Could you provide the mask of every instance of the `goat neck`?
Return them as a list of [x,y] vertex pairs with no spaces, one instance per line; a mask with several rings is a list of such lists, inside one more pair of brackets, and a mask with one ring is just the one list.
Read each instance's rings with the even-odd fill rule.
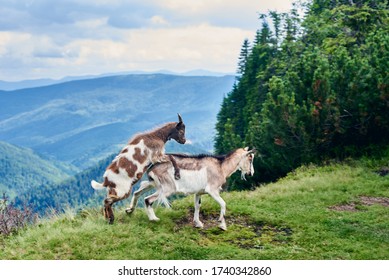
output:
[[221,165],[223,173],[225,177],[226,178],[230,177],[238,168],[239,167],[239,163],[241,159],[242,155],[239,151],[241,149],[238,149],[226,156]]
[[154,132],[154,134],[156,137],[160,139],[165,143],[170,139],[169,137],[173,130],[175,129],[176,123],[168,123],[159,129]]

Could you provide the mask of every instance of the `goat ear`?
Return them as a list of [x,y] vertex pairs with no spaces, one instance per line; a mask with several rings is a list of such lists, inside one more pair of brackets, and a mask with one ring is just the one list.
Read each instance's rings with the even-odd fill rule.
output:
[[183,121],[181,116],[178,112],[178,117],[179,123],[183,123]]
[[248,151],[248,154],[252,154],[251,153],[253,154],[257,152],[257,149],[255,148],[251,149],[253,150]]

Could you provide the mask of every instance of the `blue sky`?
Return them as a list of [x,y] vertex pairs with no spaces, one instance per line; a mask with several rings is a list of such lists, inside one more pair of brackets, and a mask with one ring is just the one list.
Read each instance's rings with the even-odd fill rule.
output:
[[289,11],[293,0],[125,0],[0,0],[0,80],[14,81],[27,79],[46,78],[58,79],[67,76],[75,76],[128,71],[155,71],[164,69],[176,72],[182,72],[198,69],[230,73],[236,70],[237,58],[244,38],[252,39],[260,25],[257,13],[264,13],[270,10]]

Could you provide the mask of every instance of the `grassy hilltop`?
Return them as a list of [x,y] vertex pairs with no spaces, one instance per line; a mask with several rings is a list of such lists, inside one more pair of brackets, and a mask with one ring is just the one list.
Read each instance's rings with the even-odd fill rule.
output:
[[254,259],[389,259],[389,176],[383,176],[387,173],[388,157],[380,160],[349,161],[345,163],[334,163],[319,167],[315,166],[302,167],[275,183],[264,185],[253,191],[229,192],[221,194],[227,203],[227,231],[223,232],[216,227],[219,207],[209,196],[204,195],[201,214],[205,227],[202,231],[192,226],[193,208],[193,197],[174,201],[171,209],[157,208],[156,213],[162,220],[158,222],[149,222],[143,208],[138,209],[131,217],[125,214],[124,209],[116,208],[116,220],[114,225],[108,225],[101,214],[100,209],[86,209],[78,213],[69,211],[65,214],[41,221],[14,235],[0,239],[0,259]]

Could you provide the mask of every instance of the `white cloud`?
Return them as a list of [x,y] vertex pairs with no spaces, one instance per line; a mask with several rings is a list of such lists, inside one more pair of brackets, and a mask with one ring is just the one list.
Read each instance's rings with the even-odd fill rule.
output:
[[58,0],[54,6],[51,0],[18,1],[5,1],[0,8],[0,28],[0,57],[0,64],[8,66],[0,68],[0,80],[15,80],[37,78],[59,78],[70,75],[81,75],[136,70],[152,71],[162,69],[180,72],[199,68],[225,72],[234,72],[241,45],[245,38],[253,39],[256,30],[260,25],[257,12],[265,12],[271,9],[286,10],[290,8],[292,0],[255,1],[249,0],[199,0],[193,1],[171,0],[133,0],[129,1],[93,0],[78,1],[74,0]]
[[185,71],[200,68],[204,68],[204,65],[212,66],[211,70],[227,72],[235,68],[236,59],[240,46],[236,44],[236,37],[242,38],[242,39],[251,35],[251,31],[246,31],[235,28],[223,28],[206,25],[203,25],[170,29],[153,29],[133,31],[127,46],[136,51],[126,58],[137,63],[140,67],[144,63],[152,70],[160,69],[163,64],[167,68],[173,67],[177,71]]
[[160,26],[164,26],[169,25],[168,21],[162,16],[156,15],[151,18],[151,22],[153,25]]
[[[73,68],[72,75],[88,74],[96,74],[104,72],[110,72],[142,69],[146,71],[153,71],[163,69],[171,69],[180,72],[201,68],[207,65],[210,70],[226,72],[235,70],[236,58],[239,52],[240,45],[236,45],[236,37],[244,38],[252,35],[250,31],[245,31],[234,28],[223,28],[206,25],[198,25],[200,26],[184,27],[171,29],[167,28],[132,30],[127,31],[124,36],[125,40],[121,41],[82,39],[72,41],[63,47],[63,57],[53,58],[51,73],[56,73],[56,66],[60,65],[62,69],[69,71]],[[66,57],[66,53],[73,54],[73,59]]]

